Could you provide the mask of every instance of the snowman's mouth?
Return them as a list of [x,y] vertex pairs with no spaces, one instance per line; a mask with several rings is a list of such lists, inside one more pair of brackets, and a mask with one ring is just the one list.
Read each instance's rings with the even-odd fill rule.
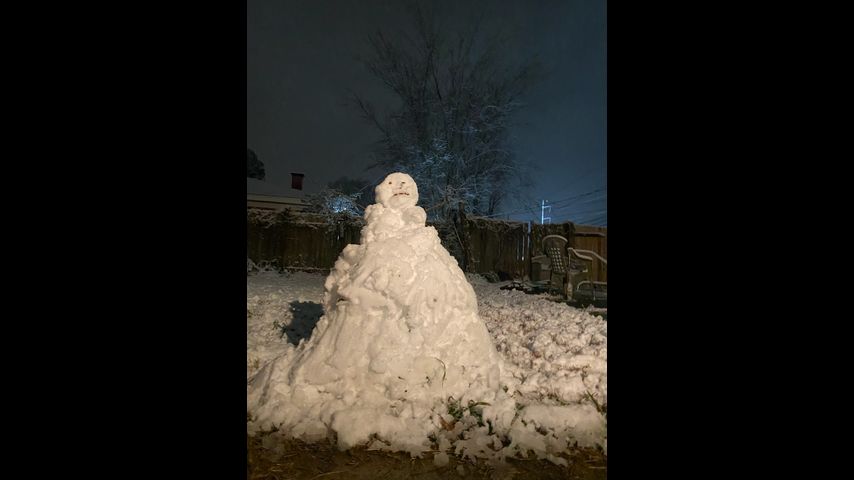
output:
[[392,196],[404,195],[409,196],[409,193],[405,192],[399,192],[397,193],[396,193]]

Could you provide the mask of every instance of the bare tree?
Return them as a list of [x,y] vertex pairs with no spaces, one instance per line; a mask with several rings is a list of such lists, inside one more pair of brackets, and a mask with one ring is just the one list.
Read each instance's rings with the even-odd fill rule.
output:
[[265,173],[264,164],[258,158],[256,153],[251,149],[247,149],[247,178],[253,178],[261,180],[265,180]]
[[412,7],[413,34],[401,33],[393,38],[381,30],[370,36],[371,55],[363,61],[371,73],[388,87],[401,101],[398,109],[384,115],[377,112],[374,106],[359,95],[354,95],[354,100],[364,117],[383,134],[375,152],[375,162],[372,166],[409,173],[418,182],[421,201],[431,218],[449,220],[461,213],[492,215],[510,194],[519,192],[527,177],[514,156],[508,141],[510,115],[520,107],[520,98],[539,76],[539,63],[533,59],[517,66],[504,66],[501,55],[508,39],[500,34],[486,38],[475,21],[469,29],[451,34],[442,33],[432,13],[416,4]]
[[337,179],[328,183],[327,187],[338,191],[345,195],[351,196],[355,199],[357,204],[363,209],[374,202],[374,185],[368,180],[361,178],[351,178],[346,176],[342,176]]
[[307,205],[306,211],[313,213],[327,216],[330,223],[334,223],[334,220],[340,216],[361,216],[365,210],[360,200],[361,196],[361,192],[349,194],[334,188],[327,187],[314,194],[307,195],[304,199]]

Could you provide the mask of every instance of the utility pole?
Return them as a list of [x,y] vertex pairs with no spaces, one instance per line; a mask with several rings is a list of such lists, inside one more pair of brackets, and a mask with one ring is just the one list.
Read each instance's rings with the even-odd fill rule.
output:
[[550,216],[546,217],[545,214],[545,210],[548,209],[549,211],[549,216],[551,212],[551,207],[550,205],[546,205],[547,200],[542,200],[541,205],[541,224],[546,224],[546,219],[550,225],[551,221],[551,217]]

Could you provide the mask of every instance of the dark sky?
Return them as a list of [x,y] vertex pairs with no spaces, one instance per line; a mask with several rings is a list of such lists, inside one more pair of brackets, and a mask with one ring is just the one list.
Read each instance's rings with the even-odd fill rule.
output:
[[[370,145],[380,137],[346,102],[348,90],[353,90],[380,105],[393,100],[355,57],[368,54],[366,36],[379,28],[393,32],[410,24],[403,0],[249,0],[247,10],[247,147],[253,149],[266,167],[266,182],[250,181],[249,192],[297,196],[315,192],[337,177],[365,178],[375,184],[389,172],[368,171]],[[464,21],[473,13],[484,15],[486,24],[497,26],[513,35],[506,52],[509,63],[537,54],[548,73],[525,98],[510,133],[517,158],[533,167],[529,205],[508,204],[500,209],[515,220],[540,220],[540,200],[556,202],[551,214],[553,223],[569,220],[585,224],[606,225],[606,3],[602,0],[547,0],[537,1],[503,0],[453,1],[437,0],[429,3],[440,6],[440,15],[451,23]],[[305,189],[301,192],[290,189],[290,172],[305,173]],[[537,213],[517,212],[526,208]]]

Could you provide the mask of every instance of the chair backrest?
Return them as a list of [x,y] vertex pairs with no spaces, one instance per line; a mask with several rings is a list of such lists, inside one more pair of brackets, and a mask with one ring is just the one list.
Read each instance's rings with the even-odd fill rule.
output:
[[544,251],[551,261],[551,270],[556,273],[567,273],[568,259],[566,251],[566,248],[568,241],[565,237],[558,235],[549,235],[543,238],[543,249]]

